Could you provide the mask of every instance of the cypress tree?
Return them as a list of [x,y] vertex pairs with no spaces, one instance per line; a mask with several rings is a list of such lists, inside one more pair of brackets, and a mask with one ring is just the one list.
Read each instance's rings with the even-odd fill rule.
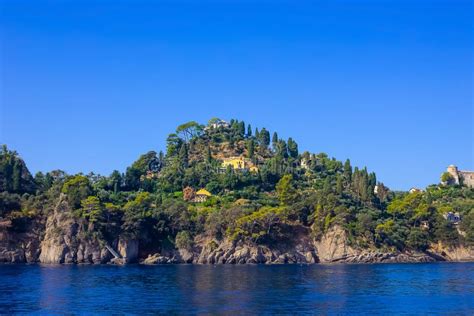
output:
[[245,122],[243,121],[242,120],[239,124],[239,134],[241,137],[245,137]]
[[260,131],[259,137],[261,145],[265,146],[263,147],[268,147],[270,143],[270,134],[265,128],[261,128],[263,129]]
[[297,158],[298,154],[298,146],[296,142],[290,137],[288,140],[288,152],[291,158]]
[[253,139],[249,139],[247,142],[247,154],[248,158],[252,159],[254,156],[254,152],[255,148],[253,147],[255,147]]
[[12,180],[12,191],[15,192],[19,193],[21,190],[21,166],[17,159],[14,163],[13,165]]
[[344,164],[344,177],[347,183],[349,183],[351,182],[352,174],[352,167],[349,159],[346,159],[345,163]]
[[183,143],[180,149],[179,156],[179,160],[181,167],[186,168],[188,167],[188,154],[187,147],[185,143]]
[[275,151],[277,148],[278,142],[279,138],[278,140],[278,136],[277,132],[274,132],[272,138],[272,146]]
[[207,146],[206,155],[206,161],[207,163],[211,163],[212,161],[212,156],[210,146]]

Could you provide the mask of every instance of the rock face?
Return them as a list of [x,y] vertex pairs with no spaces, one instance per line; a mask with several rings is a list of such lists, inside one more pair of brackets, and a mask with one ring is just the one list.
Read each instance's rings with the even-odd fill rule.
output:
[[120,238],[118,244],[118,251],[120,255],[121,255],[123,259],[123,263],[131,263],[136,261],[138,257],[138,241],[133,239],[124,238]]
[[441,243],[433,244],[429,250],[430,251],[443,258],[447,261],[474,261],[474,248],[470,248],[463,246],[453,247],[445,245]]
[[352,256],[357,255],[357,251],[352,248],[348,245],[347,237],[345,231],[339,226],[332,226],[322,237],[320,241],[315,241],[314,245],[317,250],[317,254],[319,259],[322,263],[342,261],[344,257],[345,258]]
[[[9,263],[30,263],[37,262],[49,264],[86,263],[100,264],[105,263],[127,264],[139,261],[145,264],[166,264],[183,263],[206,264],[283,264],[298,263],[302,264],[325,263],[379,263],[402,262],[463,261],[474,261],[474,249],[462,246],[449,247],[440,243],[432,245],[426,252],[383,252],[378,249],[356,249],[349,244],[345,231],[339,226],[333,226],[318,240],[312,239],[310,229],[300,229],[291,240],[271,246],[224,240],[220,241],[202,235],[195,237],[193,249],[165,250],[159,253],[149,250],[139,249],[138,240],[121,236],[109,245],[98,237],[92,224],[74,217],[64,196],[61,196],[53,212],[43,222],[33,222],[22,232],[11,230],[11,222],[5,221],[0,222],[0,262]],[[108,245],[113,252],[118,252],[117,259],[107,249]]]
[[40,235],[44,228],[40,223],[31,223],[27,228],[26,232],[17,232],[9,230],[11,222],[7,221],[3,221],[0,225],[0,262],[7,263],[32,263],[37,262],[40,252]]
[[432,254],[416,252],[407,252],[403,253],[399,252],[382,252],[378,250],[364,249],[355,249],[349,245],[346,233],[341,227],[336,225],[330,228],[326,234],[320,240],[315,242],[315,245],[320,262],[325,263],[400,263],[431,262],[441,260]]
[[68,205],[65,199],[61,197],[55,209],[53,214],[48,217],[46,224],[44,238],[41,243],[41,253],[39,257],[39,262],[51,264],[68,263],[104,263],[110,260],[111,256],[107,249],[103,247],[98,239],[88,232],[92,230],[85,227],[85,223],[74,218],[69,210]]

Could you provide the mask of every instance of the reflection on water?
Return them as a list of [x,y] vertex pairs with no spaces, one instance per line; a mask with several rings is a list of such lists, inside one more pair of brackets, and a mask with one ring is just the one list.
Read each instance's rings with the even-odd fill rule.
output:
[[226,266],[189,265],[157,266],[80,266],[0,265],[0,313],[131,313],[135,314],[152,313],[174,313],[275,314],[313,313],[350,314],[370,312],[380,314],[395,313],[474,314],[474,263],[453,264],[434,264],[350,265],[332,265]]

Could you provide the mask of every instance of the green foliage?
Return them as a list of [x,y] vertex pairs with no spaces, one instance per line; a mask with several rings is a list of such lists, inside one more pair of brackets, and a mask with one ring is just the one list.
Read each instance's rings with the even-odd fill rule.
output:
[[187,231],[181,231],[177,233],[175,240],[175,244],[178,249],[180,249],[191,250],[193,246],[193,240],[191,234]]
[[178,126],[176,130],[176,134],[180,136],[186,143],[188,142],[195,137],[197,137],[202,134],[203,129],[204,127],[196,122],[195,121],[191,121],[189,122],[188,122]]
[[0,152],[0,191],[4,191],[21,194],[26,193],[33,193],[35,190],[35,183],[23,160],[19,158],[17,152],[8,150],[7,145],[2,145]]
[[410,231],[407,238],[407,243],[406,241],[407,246],[413,249],[425,251],[429,246],[429,236],[427,232],[417,227],[413,227]]
[[287,205],[292,203],[295,199],[297,194],[296,193],[296,189],[294,188],[293,179],[292,175],[284,175],[279,181],[276,186],[276,190],[281,204],[283,205]]
[[230,227],[227,232],[231,240],[243,239],[257,243],[271,243],[285,238],[283,224],[285,224],[287,219],[286,208],[280,207],[262,207],[261,209],[248,215],[238,218],[233,226]]
[[450,184],[452,183],[454,179],[452,175],[448,172],[444,172],[441,176],[441,182],[443,183]]
[[288,140],[288,150],[289,156],[293,158],[297,158],[298,156],[298,146],[296,142],[290,137]]
[[67,195],[67,199],[69,203],[74,209],[78,209],[81,205],[81,201],[86,198],[92,193],[92,189],[88,178],[82,175],[77,175],[69,178],[64,184],[61,191]]
[[[110,242],[124,234],[138,239],[143,247],[155,251],[175,246],[181,249],[192,249],[194,237],[204,234],[218,240],[226,238],[235,241],[261,244],[288,243],[301,234],[310,231],[313,237],[320,238],[335,226],[345,230],[350,241],[354,247],[427,250],[432,243],[441,242],[448,245],[474,244],[474,190],[463,186],[430,186],[423,192],[409,194],[405,192],[392,192],[377,180],[376,174],[364,168],[353,167],[348,158],[344,163],[323,153],[313,154],[306,152],[300,155],[297,143],[291,137],[286,141],[279,138],[277,132],[273,132],[270,149],[270,132],[265,128],[255,129],[241,121],[233,119],[229,124],[216,119],[210,122],[219,122],[219,128],[206,128],[194,121],[179,126],[174,134],[168,136],[166,153],[151,151],[142,155],[123,173],[115,170],[109,177],[94,174],[69,176],[58,170],[45,173],[37,173],[33,179],[18,154],[3,147],[0,153],[0,217],[14,220],[15,229],[27,229],[33,220],[45,221],[45,217],[56,206],[61,193],[65,193],[74,214],[82,218],[81,223]],[[195,191],[205,187],[213,195],[202,203],[196,203],[189,199],[184,201],[183,188]],[[247,166],[243,170],[221,167],[222,159],[228,157],[245,157]],[[459,213],[462,219],[459,225],[452,224],[443,217],[447,212]],[[247,169],[249,164],[258,168],[258,173]]]
[[93,223],[104,220],[103,219],[103,214],[104,208],[98,197],[94,196],[90,196],[85,199],[81,201],[81,208],[79,214],[81,217],[86,219],[90,222]]

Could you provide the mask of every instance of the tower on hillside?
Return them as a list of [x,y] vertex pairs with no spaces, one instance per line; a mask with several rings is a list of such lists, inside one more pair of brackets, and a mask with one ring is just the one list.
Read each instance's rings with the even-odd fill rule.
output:
[[455,184],[457,185],[461,184],[468,187],[474,188],[474,172],[472,171],[458,170],[458,169],[455,165],[452,165],[448,166],[447,171],[452,177],[452,179],[451,184]]
[[459,178],[459,174],[457,166],[453,165],[449,165],[447,169],[447,171],[453,178],[453,180],[454,184],[458,184],[460,183]]

